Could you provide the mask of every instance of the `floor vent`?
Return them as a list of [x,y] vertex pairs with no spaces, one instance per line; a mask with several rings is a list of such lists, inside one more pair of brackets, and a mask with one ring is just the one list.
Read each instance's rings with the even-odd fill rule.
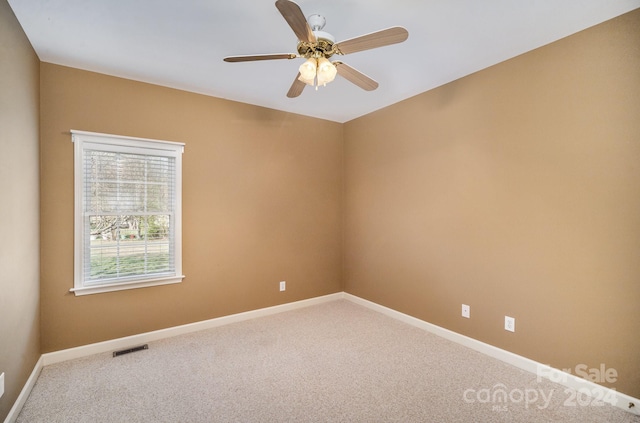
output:
[[144,345],[134,347],[118,351],[114,351],[113,353],[113,357],[121,356],[122,355],[139,351],[148,349],[148,344],[144,344]]

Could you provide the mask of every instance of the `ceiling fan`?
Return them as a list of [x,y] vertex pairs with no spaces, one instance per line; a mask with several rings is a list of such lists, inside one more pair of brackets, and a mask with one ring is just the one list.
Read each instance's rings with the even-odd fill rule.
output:
[[224,62],[239,62],[284,59],[304,58],[308,59],[299,67],[299,71],[286,96],[292,98],[299,96],[306,85],[316,86],[325,85],[333,80],[337,74],[363,89],[369,91],[375,90],[378,86],[377,82],[354,68],[340,61],[330,62],[328,59],[335,54],[343,55],[402,42],[408,38],[408,31],[401,27],[392,27],[336,43],[332,35],[323,31],[326,21],[324,17],[316,14],[312,15],[307,19],[300,8],[295,2],[288,0],[276,0],[275,5],[294,32],[298,38],[297,53],[233,56],[224,58]]

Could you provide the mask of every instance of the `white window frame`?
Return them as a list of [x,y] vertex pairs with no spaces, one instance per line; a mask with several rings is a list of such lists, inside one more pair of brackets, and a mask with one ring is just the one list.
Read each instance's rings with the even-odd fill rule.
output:
[[[186,277],[182,274],[182,155],[184,151],[184,143],[148,139],[105,134],[75,130],[71,130],[72,138],[74,145],[74,227],[74,287],[70,290],[75,296],[170,284],[179,283]],[[100,283],[92,282],[87,284],[84,279],[85,247],[90,238],[85,232],[84,215],[84,152],[89,149],[94,150],[100,150],[102,146],[107,151],[132,152],[136,154],[147,154],[157,156],[166,156],[175,158],[175,186],[174,235],[174,249],[175,271],[161,277],[149,275],[138,277],[116,278]]]

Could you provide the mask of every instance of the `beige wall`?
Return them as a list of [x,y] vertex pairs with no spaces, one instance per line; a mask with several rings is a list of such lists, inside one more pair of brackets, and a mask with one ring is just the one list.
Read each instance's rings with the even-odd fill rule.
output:
[[38,59],[6,1],[0,0],[0,235],[0,246],[0,373],[5,372],[5,393],[0,400],[0,422],[4,420],[39,358],[39,228],[38,205],[39,186],[38,159],[38,85],[39,64]]
[[[342,209],[342,125],[334,123],[60,66],[41,63],[41,182],[42,256],[42,351],[47,352],[342,291],[341,271]],[[186,279],[180,284],[76,297],[68,291],[73,285],[73,148],[69,129],[99,132],[182,142],[186,143],[183,160],[183,269]],[[287,290],[281,293],[278,288],[281,280],[287,280]]]
[[[607,385],[640,398],[640,109],[640,9],[626,15],[346,124],[345,129],[345,291],[557,368],[598,367],[602,364],[619,372],[617,383]],[[503,328],[505,314],[516,318],[516,333],[508,333]],[[461,318],[461,303],[471,305],[471,319]]]

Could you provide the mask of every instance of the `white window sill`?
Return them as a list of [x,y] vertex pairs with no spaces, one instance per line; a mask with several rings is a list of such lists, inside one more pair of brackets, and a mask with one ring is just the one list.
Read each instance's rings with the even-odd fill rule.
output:
[[93,285],[85,287],[72,288],[69,292],[73,292],[77,296],[101,293],[124,290],[140,288],[163,285],[179,283],[186,277],[183,275],[181,276],[174,276],[163,278],[141,280],[97,285]]

